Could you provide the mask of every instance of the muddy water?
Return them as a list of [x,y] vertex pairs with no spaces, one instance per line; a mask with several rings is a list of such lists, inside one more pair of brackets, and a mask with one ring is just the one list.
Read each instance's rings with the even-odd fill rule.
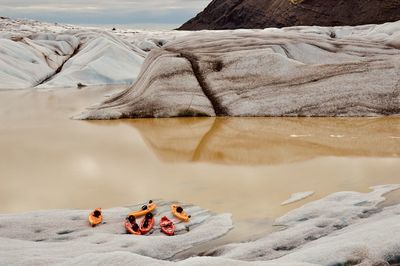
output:
[[[201,118],[124,120],[116,121],[76,121],[68,118],[91,105],[104,99],[104,95],[122,88],[99,88],[73,89],[0,91],[0,213],[19,212],[41,209],[70,208],[85,208],[123,206],[158,198],[179,200],[196,204],[216,212],[228,212],[233,214],[236,228],[230,235],[230,240],[243,240],[244,236],[255,237],[270,230],[273,219],[309,201],[317,199],[333,192],[346,190],[367,191],[370,186],[400,182],[400,118],[324,119],[312,118]],[[285,206],[280,206],[293,192],[316,191],[313,196],[299,202]]]

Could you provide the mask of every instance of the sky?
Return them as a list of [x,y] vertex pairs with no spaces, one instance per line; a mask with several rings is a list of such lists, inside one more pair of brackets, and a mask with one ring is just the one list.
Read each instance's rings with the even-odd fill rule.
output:
[[191,18],[204,9],[211,0],[108,0],[39,0],[0,0],[0,16],[5,16],[13,18],[26,18],[50,22],[77,24],[172,24],[179,25]]

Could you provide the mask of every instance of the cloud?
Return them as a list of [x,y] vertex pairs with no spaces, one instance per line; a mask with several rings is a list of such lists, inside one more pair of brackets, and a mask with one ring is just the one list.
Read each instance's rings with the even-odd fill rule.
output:
[[16,18],[28,18],[53,22],[69,23],[100,24],[124,24],[147,23],[154,23],[179,24],[184,22],[198,13],[211,1],[209,0],[112,0],[89,0],[85,1],[73,0],[53,1],[55,0],[0,0],[0,15]]

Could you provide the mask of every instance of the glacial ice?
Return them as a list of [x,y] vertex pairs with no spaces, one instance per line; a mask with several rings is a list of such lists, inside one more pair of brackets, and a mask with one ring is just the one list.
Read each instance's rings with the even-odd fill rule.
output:
[[78,46],[77,39],[72,36],[65,36],[59,35],[59,40],[49,40],[46,35],[43,38],[37,37],[33,39],[24,38],[18,41],[14,41],[10,39],[0,39],[0,78],[1,88],[11,89],[16,88],[33,87],[41,83],[56,72],[57,68],[61,66],[69,57]]
[[243,117],[266,116],[316,116],[320,117],[341,116],[376,116],[400,114],[400,82],[398,76],[400,72],[400,49],[398,49],[400,21],[381,25],[368,25],[352,27],[298,27],[278,29],[222,31],[203,31],[180,37],[170,41],[159,49],[152,50],[147,57],[137,80],[129,89],[76,117],[80,119],[108,119],[154,117],[199,116],[228,116]]
[[346,262],[355,261],[369,265],[398,258],[400,254],[399,247],[400,237],[392,234],[400,229],[400,205],[384,208],[378,207],[385,199],[383,195],[400,188],[400,185],[385,185],[373,187],[370,193],[350,192],[338,192],[316,201],[307,204],[290,212],[276,220],[275,224],[285,228],[253,242],[233,244],[229,244],[211,251],[207,254],[232,259],[273,261],[285,263],[298,262],[310,263],[320,265],[345,265]]
[[[87,217],[91,210],[65,210],[41,211],[19,214],[0,214],[0,265],[26,264],[35,265],[50,264],[68,262],[73,258],[102,255],[112,257],[119,252],[127,252],[162,260],[167,260],[172,258],[177,254],[198,245],[225,235],[232,227],[231,214],[214,214],[197,206],[182,204],[184,208],[192,217],[189,223],[178,222],[171,214],[170,209],[171,202],[157,200],[158,207],[154,213],[156,217],[156,223],[152,234],[144,236],[135,236],[126,233],[123,223],[126,216],[130,211],[140,209],[141,205],[103,210],[103,224],[93,228],[88,224]],[[160,232],[158,223],[160,218],[166,215],[175,222],[176,230],[175,236],[169,237]]]
[[[87,85],[130,84],[136,79],[145,57],[150,50],[165,44],[167,40],[176,37],[167,32],[126,32],[119,30],[110,32],[105,30],[98,29],[46,23],[29,20],[14,20],[3,17],[0,21],[0,89],[18,89],[35,87],[42,88],[69,87],[76,87],[78,83]],[[177,33],[178,36],[185,33]]]
[[[382,208],[385,194],[400,188],[400,185],[385,185],[374,187],[367,193],[345,191],[334,193],[326,197],[304,205],[277,219],[275,223],[284,228],[254,241],[242,243],[233,243],[212,249],[202,256],[197,256],[174,262],[168,260],[179,252],[218,237],[228,232],[232,225],[229,214],[212,214],[198,207],[185,205],[185,209],[193,215],[190,232],[186,232],[184,224],[178,225],[178,235],[174,237],[165,237],[155,230],[152,236],[140,237],[125,234],[121,223],[126,213],[140,205],[129,208],[116,208],[104,210],[106,223],[95,228],[88,227],[86,218],[89,211],[73,210],[60,210],[0,215],[0,264],[17,265],[28,263],[32,265],[52,264],[61,265],[94,265],[111,263],[115,265],[232,265],[263,265],[272,266],[295,265],[301,266],[324,265],[374,265],[400,262],[400,237],[398,233],[400,229],[400,204]],[[170,202],[159,201],[161,215],[168,213]]]
[[78,83],[89,85],[118,84],[131,84],[138,74],[141,66],[144,59],[145,53],[138,48],[134,47],[130,47],[130,45],[115,38],[111,38],[110,34],[102,32],[80,32],[79,34],[75,34],[80,40],[87,39],[80,43],[81,47],[75,56],[71,57],[64,65],[60,73],[55,75],[52,79],[38,87],[74,87]]
[[312,191],[304,191],[306,192],[301,192],[293,193],[288,199],[281,203],[281,205],[286,205],[299,201],[308,197],[314,194],[314,192]]

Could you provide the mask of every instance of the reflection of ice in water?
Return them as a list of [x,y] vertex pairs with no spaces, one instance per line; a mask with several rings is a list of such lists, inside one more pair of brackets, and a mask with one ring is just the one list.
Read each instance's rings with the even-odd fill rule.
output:
[[335,138],[342,138],[345,136],[343,135],[335,135],[331,134],[330,137]]
[[84,176],[85,177],[92,179],[92,178],[96,178],[99,174],[100,173],[98,165],[94,158],[93,158],[90,156],[85,155],[78,158],[77,159],[75,163],[77,164],[77,170],[81,172]]
[[291,134],[290,137],[297,138],[304,137],[308,137],[313,136],[311,134],[303,135],[301,135]]

